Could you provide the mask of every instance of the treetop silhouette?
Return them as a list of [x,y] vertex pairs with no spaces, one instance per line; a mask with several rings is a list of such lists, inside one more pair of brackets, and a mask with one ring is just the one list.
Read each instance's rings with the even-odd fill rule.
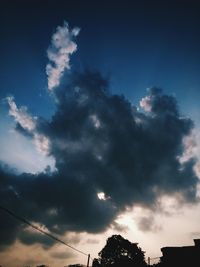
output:
[[142,267],[146,266],[145,258],[144,257],[144,252],[138,247],[137,243],[132,243],[126,239],[125,239],[120,235],[113,235],[107,239],[107,242],[105,246],[99,253],[99,257],[98,259],[94,259],[93,263],[93,267],[111,267],[109,266],[116,267]]

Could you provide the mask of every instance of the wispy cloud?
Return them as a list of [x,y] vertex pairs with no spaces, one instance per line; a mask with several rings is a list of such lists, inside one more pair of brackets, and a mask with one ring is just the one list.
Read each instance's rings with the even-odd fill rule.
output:
[[65,69],[70,69],[70,55],[74,53],[77,49],[77,45],[74,41],[74,37],[76,37],[79,33],[80,29],[76,27],[71,30],[70,30],[68,25],[65,21],[63,26],[58,26],[56,32],[53,34],[51,42],[51,46],[48,48],[47,53],[48,58],[50,62],[48,63],[46,67],[46,71],[48,78],[48,90],[52,90],[59,85]]
[[23,106],[18,108],[15,102],[13,97],[9,96],[11,97],[7,97],[7,101],[9,106],[9,115],[12,116],[15,120],[17,124],[16,129],[26,135],[27,135],[33,139],[33,143],[35,146],[38,152],[43,153],[41,154],[47,155],[49,151],[50,142],[48,138],[43,134],[39,133],[36,126],[37,126],[37,117],[34,117],[28,113],[28,110],[26,106]]
[[183,139],[184,151],[180,158],[179,157],[180,162],[184,163],[192,158],[194,158],[198,159],[195,164],[194,167],[195,172],[198,177],[200,178],[200,141],[199,143],[200,137],[200,130],[197,126],[196,128],[194,128],[190,135],[187,136]]
[[14,100],[14,97],[10,97],[12,96],[8,97],[7,98],[7,99],[9,107],[9,116],[10,114],[13,118],[14,116],[15,121],[20,124],[20,126],[26,130],[31,131],[32,131],[35,129],[36,125],[36,117],[32,117],[29,113],[28,115],[27,109],[25,106],[18,108]]

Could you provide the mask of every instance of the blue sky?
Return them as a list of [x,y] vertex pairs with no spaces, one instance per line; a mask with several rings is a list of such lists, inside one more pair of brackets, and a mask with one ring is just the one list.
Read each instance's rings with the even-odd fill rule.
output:
[[197,121],[198,117],[197,111],[200,94],[199,86],[200,56],[199,48],[200,44],[198,5],[197,1],[188,2],[172,1],[161,2],[157,1],[141,1],[135,4],[129,1],[115,3],[103,1],[70,2],[65,4],[62,0],[58,5],[53,1],[22,3],[7,3],[1,8],[1,68],[0,78],[1,86],[1,97],[10,94],[14,94],[19,104],[28,105],[33,112],[45,115],[51,114],[52,102],[46,94],[47,85],[46,81],[45,66],[47,61],[46,50],[49,44],[49,38],[56,26],[62,24],[65,19],[73,26],[81,27],[81,33],[78,37],[78,52],[73,56],[72,67],[78,69],[90,68],[99,70],[107,75],[110,75],[112,91],[118,93],[123,94],[131,101],[135,103],[144,95],[147,87],[156,86],[162,87],[165,91],[176,95],[184,113],[194,116]]
[[[2,1],[0,5],[0,110],[0,183],[8,189],[0,191],[0,200],[26,217],[32,222],[41,225],[50,231],[55,231],[66,240],[97,255],[108,236],[119,231],[133,242],[137,241],[152,258],[160,255],[160,247],[168,245],[187,245],[200,236],[199,229],[199,206],[200,146],[199,142],[200,130],[199,102],[200,98],[200,6],[198,1],[105,1],[59,1]],[[34,249],[45,263],[54,266],[62,266],[82,259],[69,254],[62,258],[55,257],[63,253],[62,247],[46,243],[50,255],[46,256],[42,239],[36,242],[38,236],[22,225],[19,232],[12,234],[8,242],[0,238],[0,256],[3,260],[3,265],[13,267],[13,263],[29,265],[32,260],[28,255]],[[18,196],[18,200],[11,202],[7,195],[7,191]],[[79,213],[74,215],[70,204],[72,200]],[[1,250],[1,243],[6,243],[8,249]],[[91,214],[96,216],[96,220],[90,221]],[[6,232],[7,220],[2,228]],[[74,194],[80,197],[74,202]],[[42,216],[38,207],[43,207]],[[15,251],[11,256],[10,247]],[[29,203],[33,210],[30,214]],[[107,80],[109,84],[107,93]]]

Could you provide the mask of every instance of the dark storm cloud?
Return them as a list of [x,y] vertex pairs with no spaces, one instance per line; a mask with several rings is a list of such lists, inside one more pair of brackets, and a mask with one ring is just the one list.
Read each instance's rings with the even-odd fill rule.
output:
[[37,243],[42,244],[42,246],[46,249],[53,245],[55,241],[52,241],[54,240],[49,238],[45,235],[40,233],[33,230],[32,231],[28,231],[25,229],[21,229],[19,233],[18,234],[18,239],[23,243],[27,245],[32,245],[33,243]]
[[[49,152],[55,159],[57,170],[53,173],[46,172],[35,175],[29,174],[14,175],[1,170],[0,203],[5,206],[24,216],[29,220],[43,224],[52,232],[59,235],[67,231],[85,231],[94,233],[102,231],[112,224],[117,215],[133,205],[141,205],[150,208],[155,205],[158,197],[165,194],[178,196],[181,201],[193,202],[197,200],[196,195],[198,179],[193,170],[195,158],[181,164],[179,158],[183,152],[182,139],[189,134],[193,126],[192,120],[180,116],[175,97],[164,95],[160,89],[154,88],[149,91],[149,95],[141,101],[141,105],[147,111],[143,113],[138,111],[124,96],[114,95],[109,93],[107,80],[102,78],[99,73],[86,72],[81,74],[76,73],[71,75],[66,85],[54,90],[54,96],[56,100],[57,109],[51,120],[38,119],[35,131],[39,134],[46,136],[50,142]],[[20,236],[19,229],[24,230],[25,226],[18,223],[8,216],[1,213],[4,219],[0,221],[0,244],[5,245],[11,244],[18,237],[24,242],[36,242],[35,237]],[[100,200],[97,196],[99,192],[104,192],[105,198]],[[46,241],[41,240],[37,242],[45,243]]]

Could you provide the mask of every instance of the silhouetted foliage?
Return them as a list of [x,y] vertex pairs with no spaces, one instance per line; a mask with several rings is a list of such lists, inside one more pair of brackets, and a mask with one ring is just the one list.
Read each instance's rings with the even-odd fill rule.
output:
[[100,267],[101,266],[98,259],[95,258],[93,261],[92,267]]
[[73,265],[68,265],[68,267],[85,267],[83,265],[79,264],[71,264]]
[[142,267],[146,266],[145,260],[144,257],[144,252],[138,247],[136,243],[132,243],[126,239],[125,239],[120,235],[114,235],[107,239],[107,242],[105,246],[99,253],[99,257],[98,259],[94,259],[93,263],[93,267]]

